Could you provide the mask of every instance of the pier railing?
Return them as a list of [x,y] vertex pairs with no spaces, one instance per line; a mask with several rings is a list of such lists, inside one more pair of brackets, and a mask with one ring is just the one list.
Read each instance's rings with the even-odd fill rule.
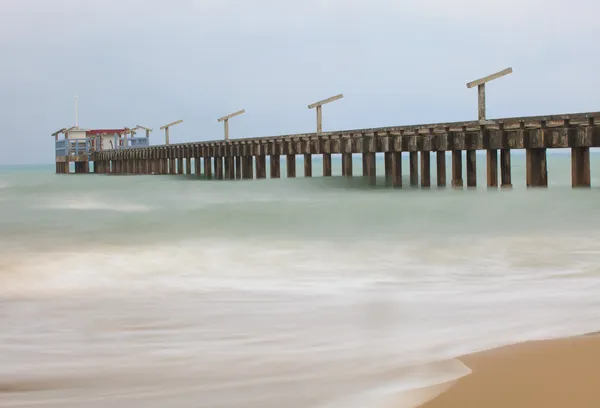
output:
[[75,156],[86,155],[90,153],[91,143],[91,139],[85,138],[78,138],[76,139],[67,139],[59,140],[55,142],[55,149],[57,157],[75,155]]
[[115,145],[117,150],[144,147],[149,147],[149,138],[141,136],[142,137],[125,137],[121,139],[122,145],[119,143],[119,139],[116,135],[114,141],[114,147]]

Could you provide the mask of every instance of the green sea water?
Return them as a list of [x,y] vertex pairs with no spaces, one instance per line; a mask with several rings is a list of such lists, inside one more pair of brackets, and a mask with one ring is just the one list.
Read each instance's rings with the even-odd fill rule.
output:
[[[313,159],[313,178],[302,178],[302,158],[297,160],[297,179],[217,181],[188,176],[55,175],[53,166],[0,167],[0,406],[114,407],[381,407],[388,403],[414,405],[413,391],[465,375],[470,371],[454,358],[462,354],[525,340],[572,335],[599,330],[600,319],[600,153],[591,153],[592,188],[572,190],[569,153],[548,151],[548,189],[526,189],[524,154],[512,154],[512,190],[492,190],[485,188],[485,155],[478,155],[478,189],[436,188],[434,159],[431,189],[385,187],[382,156],[377,159],[377,187],[362,179],[360,157],[354,157],[354,179],[341,178],[341,159],[333,157],[333,177],[323,178],[321,160]],[[407,157],[403,162],[404,186],[409,186]]]

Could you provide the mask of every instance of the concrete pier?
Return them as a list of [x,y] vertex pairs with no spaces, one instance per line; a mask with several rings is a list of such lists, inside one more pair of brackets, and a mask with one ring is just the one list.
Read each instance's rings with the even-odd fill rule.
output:
[[[526,150],[526,186],[531,187],[548,187],[547,149],[571,148],[572,187],[587,187],[591,185],[590,162],[590,148],[600,147],[600,127],[595,125],[599,112],[500,119],[326,132],[247,139],[236,139],[151,146],[132,146],[108,150],[95,150],[87,139],[56,140],[56,174],[84,174],[88,173],[124,175],[143,174],[195,175],[206,179],[229,180],[260,178],[267,178],[267,159],[270,165],[269,178],[281,178],[281,156],[285,156],[287,178],[296,178],[296,155],[302,155],[304,159],[304,177],[313,177],[313,155],[322,156],[323,176],[328,177],[335,173],[348,177],[354,177],[352,154],[360,155],[362,163],[362,174],[370,184],[377,184],[376,154],[383,154],[385,186],[403,188],[402,171],[402,156],[409,159],[409,186],[414,187],[429,188],[431,184],[431,154],[435,154],[437,187],[445,187],[447,182],[446,172],[451,171],[450,184],[455,188],[463,188],[463,171],[466,171],[466,187],[477,188],[477,151],[485,151],[486,169],[486,186],[491,189],[512,187],[511,156],[513,150]],[[334,159],[341,158],[341,169],[333,170]],[[451,163],[447,171],[446,153],[450,151]]]

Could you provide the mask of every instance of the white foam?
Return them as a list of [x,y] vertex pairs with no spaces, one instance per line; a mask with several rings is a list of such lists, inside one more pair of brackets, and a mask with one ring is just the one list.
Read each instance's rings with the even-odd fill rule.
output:
[[108,202],[92,197],[76,197],[72,198],[66,198],[54,201],[44,205],[38,206],[33,206],[33,208],[51,209],[60,210],[93,211],[108,211],[128,213],[139,213],[151,211],[153,209],[150,205],[135,203],[126,203],[117,201],[113,202]]

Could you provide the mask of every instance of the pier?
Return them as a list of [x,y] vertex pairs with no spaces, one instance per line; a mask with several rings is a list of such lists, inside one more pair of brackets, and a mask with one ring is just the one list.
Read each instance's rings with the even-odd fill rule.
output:
[[[409,160],[409,187],[431,188],[431,171],[434,164],[438,188],[448,185],[457,188],[477,186],[481,177],[489,188],[512,187],[511,154],[513,150],[526,150],[526,186],[531,187],[544,187],[548,186],[547,149],[571,148],[572,187],[590,187],[590,147],[600,147],[600,129],[597,125],[600,112],[582,113],[445,123],[321,132],[253,138],[219,140],[150,146],[148,128],[145,137],[135,137],[133,129],[96,130],[88,131],[81,137],[67,137],[68,130],[62,129],[53,135],[56,139],[56,173],[69,173],[69,162],[75,162],[75,173],[171,175],[193,175],[206,179],[222,180],[267,179],[267,159],[270,165],[269,178],[280,178],[282,170],[280,165],[281,157],[285,156],[286,165],[284,170],[289,179],[297,176],[296,156],[301,155],[304,159],[304,177],[312,177],[312,158],[317,155],[322,157],[323,177],[332,176],[332,155],[341,155],[341,174],[346,177],[365,176],[373,185],[376,181],[376,153],[384,156],[386,185],[397,188],[403,187],[402,160]],[[477,175],[477,150],[486,150],[486,176]],[[353,174],[352,154],[362,155],[362,174]],[[446,152],[450,152],[450,171],[447,175]],[[66,138],[59,140],[59,133],[65,133]]]

